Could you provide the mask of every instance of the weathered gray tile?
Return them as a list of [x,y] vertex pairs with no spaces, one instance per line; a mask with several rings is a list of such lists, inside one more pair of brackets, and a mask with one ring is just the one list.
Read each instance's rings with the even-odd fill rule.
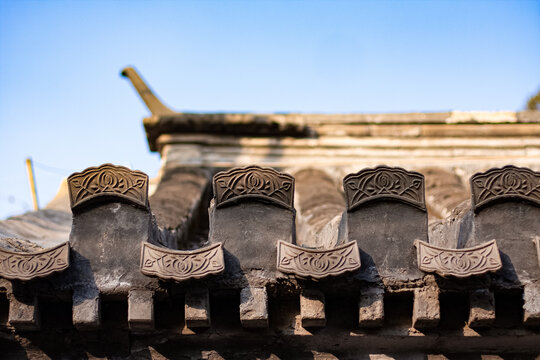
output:
[[154,328],[154,311],[153,292],[146,290],[131,290],[128,295],[128,322],[130,329],[137,330],[146,330]]
[[380,288],[369,288],[361,293],[359,301],[359,326],[366,328],[383,326],[384,320],[384,289]]
[[40,319],[39,302],[37,297],[17,297],[14,295],[9,296],[9,316],[8,320],[9,324],[16,328],[17,330],[28,331],[35,331],[40,329]]
[[436,286],[427,286],[425,287],[415,289],[414,293],[413,316],[412,321],[413,327],[421,329],[424,328],[432,328],[438,325],[440,318],[439,290]]
[[324,294],[320,291],[315,289],[304,289],[300,296],[300,306],[302,325],[304,328],[315,327],[322,327],[326,326],[325,303],[325,298]]
[[470,293],[470,310],[468,323],[470,327],[475,328],[489,327],[495,322],[495,301],[493,293],[487,289],[478,289]]
[[246,287],[241,290],[240,295],[240,320],[243,327],[250,327],[261,328],[268,327],[268,298],[266,288],[256,287]]
[[211,326],[209,293],[207,288],[197,288],[188,290],[185,295],[185,323],[188,328],[196,328],[209,327]]

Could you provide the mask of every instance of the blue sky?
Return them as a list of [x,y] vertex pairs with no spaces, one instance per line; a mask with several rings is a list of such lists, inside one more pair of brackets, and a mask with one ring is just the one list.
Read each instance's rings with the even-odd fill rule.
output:
[[29,156],[34,159],[40,204],[44,205],[54,196],[61,179],[76,171],[106,162],[130,166],[155,176],[159,167],[159,155],[149,152],[141,121],[148,112],[127,81],[119,76],[120,69],[133,64],[167,105],[179,111],[320,112],[392,112],[458,110],[518,110],[524,107],[526,99],[540,88],[540,1],[174,1],[0,1],[0,151],[3,155],[0,177],[0,219],[32,209],[24,159]]

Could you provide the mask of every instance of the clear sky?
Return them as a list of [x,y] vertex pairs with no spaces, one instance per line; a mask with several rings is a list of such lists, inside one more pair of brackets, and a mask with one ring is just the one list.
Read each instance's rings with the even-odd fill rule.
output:
[[45,205],[54,195],[62,178],[75,171],[107,162],[129,166],[155,176],[159,167],[159,155],[149,152],[141,121],[149,113],[128,82],[118,75],[126,65],[134,65],[166,104],[179,111],[325,112],[392,112],[458,110],[519,110],[525,106],[526,99],[540,88],[540,1],[160,1],[0,1],[0,149],[2,164],[0,171],[0,219],[31,210],[31,199],[24,161],[30,155],[36,163],[36,177],[40,205]]

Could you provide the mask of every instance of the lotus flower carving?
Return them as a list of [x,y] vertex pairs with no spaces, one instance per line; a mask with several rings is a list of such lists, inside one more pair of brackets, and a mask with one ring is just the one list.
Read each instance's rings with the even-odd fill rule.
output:
[[52,248],[30,253],[26,253],[16,252],[0,249],[0,276],[12,280],[21,280],[26,281],[41,277],[46,277],[56,272],[63,271],[69,267],[69,243],[67,242]]
[[256,166],[251,166],[244,168],[238,168],[216,174],[213,183],[216,206],[220,206],[226,204],[245,198],[252,198],[269,201],[278,205],[291,209],[293,208],[294,178],[287,174],[280,173],[270,168],[263,168]]
[[343,184],[347,200],[347,206],[350,211],[367,202],[387,199],[401,201],[425,211],[424,186],[424,178],[422,174],[414,172],[410,172],[400,168],[393,168],[385,166],[380,166],[374,169],[365,169],[355,174],[349,174],[343,179]]
[[141,251],[141,270],[143,274],[151,276],[156,276],[163,279],[170,279],[178,281],[182,281],[195,278],[201,278],[213,274],[220,274],[224,269],[224,261],[221,243],[219,243],[200,249],[189,251],[174,250],[150,244],[151,243],[143,243]]
[[125,167],[109,164],[105,164],[98,167],[94,167],[88,168],[81,172],[72,174],[68,179],[68,183],[71,205],[72,208],[76,208],[86,203],[102,197],[115,197],[143,207],[147,207],[148,178],[147,175],[139,171],[133,171]]
[[500,255],[495,239],[479,246],[463,249],[447,249],[434,246],[421,241],[416,241],[418,260],[418,265],[421,270],[427,272],[435,272],[442,276],[469,277],[467,276],[478,275],[499,270],[502,266]]
[[350,242],[344,245],[328,250],[319,250],[300,247],[283,241],[278,241],[278,260],[277,269],[285,273],[292,273],[304,277],[321,278],[329,276],[337,276],[349,271],[353,271],[359,269],[361,264],[358,248],[356,242]]
[[521,168],[509,165],[502,168],[497,168],[489,170],[483,173],[478,173],[472,176],[470,181],[471,183],[473,206],[476,211],[494,201],[505,199],[523,199],[540,207],[540,173],[531,170],[527,168]]

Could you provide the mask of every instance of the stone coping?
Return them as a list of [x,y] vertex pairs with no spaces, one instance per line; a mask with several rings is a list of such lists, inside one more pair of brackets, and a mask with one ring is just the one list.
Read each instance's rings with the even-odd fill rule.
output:
[[266,114],[246,113],[211,113],[177,112],[162,103],[134,68],[128,67],[122,70],[121,75],[129,79],[137,92],[153,116],[143,119],[151,151],[157,151],[156,140],[161,134],[188,133],[233,134],[238,136],[311,137],[318,136],[317,128],[326,125],[356,125],[369,124],[380,125],[387,124],[497,124],[540,123],[540,112],[536,111],[453,111],[437,112],[379,113],[319,114],[285,113]]
[[[237,136],[277,137],[317,137],[321,131],[327,132],[327,126],[346,126],[350,127],[370,125],[377,126],[383,126],[394,125],[398,126],[417,125],[484,125],[535,124],[540,123],[540,112],[534,111],[513,112],[509,111],[451,111],[447,112],[419,113],[327,114],[308,114],[296,113],[274,114],[238,113],[173,113],[154,115],[143,120],[150,148],[153,152],[158,150],[157,139],[160,135],[166,134],[189,133],[212,134],[229,134]],[[491,132],[497,132],[494,128]]]

